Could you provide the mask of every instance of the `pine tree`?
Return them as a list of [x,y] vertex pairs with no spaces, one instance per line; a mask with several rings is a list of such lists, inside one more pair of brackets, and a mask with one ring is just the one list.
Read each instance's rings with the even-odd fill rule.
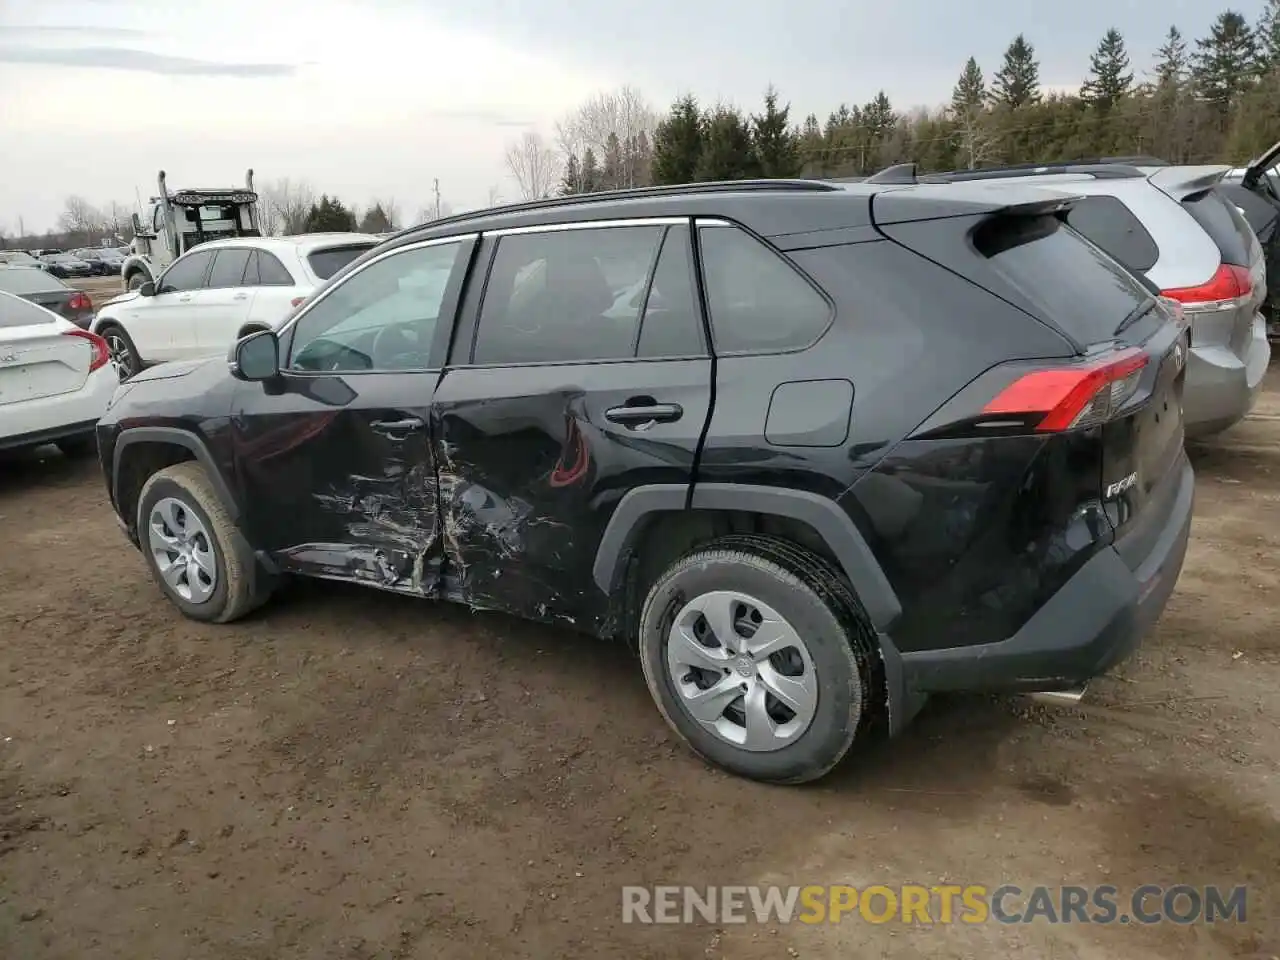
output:
[[988,96],[984,76],[976,58],[970,56],[953,90],[951,101],[951,111],[956,119],[970,117],[984,109]]
[[1019,34],[1005,51],[1003,65],[993,78],[993,98],[996,103],[1014,109],[1037,103],[1041,100],[1039,85],[1039,65],[1034,52],[1034,47],[1025,38],[1024,34]]
[[1256,32],[1259,74],[1280,69],[1280,0],[1267,0],[1266,6],[1259,20]]
[[580,192],[585,193],[595,192],[604,189],[603,180],[594,150],[588,146],[584,153],[580,169],[580,177],[581,183]]
[[1235,11],[1226,11],[1219,16],[1211,28],[1209,37],[1197,40],[1197,51],[1193,58],[1192,75],[1198,96],[1225,112],[1251,84],[1255,76],[1258,56],[1257,40],[1244,17]]
[[881,89],[874,99],[864,106],[862,112],[862,122],[872,140],[878,142],[887,137],[897,123],[897,117],[885,92]]
[[359,231],[363,233],[387,233],[393,229],[390,219],[380,202],[376,202],[362,217],[359,224]]
[[625,186],[624,177],[622,147],[616,132],[610,132],[606,140],[603,168],[601,175],[601,188],[608,190],[618,189]]
[[1188,72],[1189,62],[1186,42],[1176,26],[1170,26],[1163,45],[1157,50],[1154,71],[1158,88],[1178,88],[1185,80]]
[[1091,74],[1081,88],[1081,99],[1103,111],[1109,110],[1131,91],[1134,76],[1130,69],[1130,60],[1121,34],[1114,28],[1109,28],[1091,58]]
[[722,104],[709,113],[705,119],[705,135],[702,152],[695,173],[696,179],[700,181],[713,181],[749,178],[756,175],[757,171],[751,148],[751,132],[747,121],[736,108]]
[[698,163],[703,151],[704,120],[696,99],[690,94],[675,101],[668,116],[656,128],[653,140],[652,180],[656,184],[675,184],[692,182],[695,178]]
[[751,119],[751,136],[756,166],[760,176],[771,178],[785,178],[798,176],[801,169],[801,161],[798,136],[789,123],[790,104],[780,107],[776,90],[770,84],[765,95],[765,112],[761,115],[754,115]]
[[582,192],[582,180],[579,161],[576,155],[570,153],[566,161],[565,170],[561,183],[559,194],[564,197]]
[[332,198],[326,195],[322,195],[318,204],[313,204],[308,214],[304,228],[305,232],[352,232],[356,230],[356,222],[353,213],[342,204],[336,197]]

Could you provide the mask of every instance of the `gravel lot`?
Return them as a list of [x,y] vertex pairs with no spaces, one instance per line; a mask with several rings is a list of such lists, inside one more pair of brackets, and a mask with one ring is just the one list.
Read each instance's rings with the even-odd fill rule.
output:
[[[111,517],[96,462],[33,457],[0,465],[0,937],[4,957],[226,960],[527,957],[728,958],[820,957],[1043,958],[1273,958],[1280,953],[1276,866],[1280,859],[1280,602],[1280,366],[1254,416],[1214,443],[1192,450],[1198,473],[1197,515],[1187,566],[1166,614],[1138,657],[1095,685],[1079,708],[1039,708],[1018,697],[935,700],[902,739],[872,750],[814,788],[765,788],[712,771],[678,747],[660,720],[631,656],[570,634],[455,608],[333,585],[299,585],[249,621],[222,628],[185,622],[164,602]],[[1248,923],[1194,926],[871,926],[855,919],[836,926],[642,927],[620,923],[620,885],[638,883],[939,883],[1250,884]]]

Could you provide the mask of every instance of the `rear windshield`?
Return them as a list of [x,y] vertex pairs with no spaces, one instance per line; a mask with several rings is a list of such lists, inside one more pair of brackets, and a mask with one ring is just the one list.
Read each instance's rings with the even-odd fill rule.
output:
[[974,243],[979,252],[988,258],[997,271],[1049,320],[1070,336],[1085,345],[1113,338],[1118,325],[1137,309],[1151,300],[1151,295],[1127,269],[1054,216],[1003,217],[988,221],[975,232]]
[[330,278],[340,270],[359,256],[377,244],[361,245],[316,249],[307,256],[312,270],[319,279],[326,280]]
[[48,323],[54,323],[57,319],[55,315],[27,301],[0,291],[0,329]]
[[13,268],[0,268],[0,290],[20,295],[43,292],[49,292],[67,289],[58,279],[41,269],[12,267]]
[[1184,198],[1181,202],[1183,207],[1193,217],[1215,242],[1225,263],[1248,267],[1250,263],[1251,228],[1234,206],[1214,188]]

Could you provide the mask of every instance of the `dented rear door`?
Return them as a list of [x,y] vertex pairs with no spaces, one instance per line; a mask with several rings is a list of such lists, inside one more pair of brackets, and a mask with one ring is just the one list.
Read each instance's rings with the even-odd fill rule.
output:
[[712,375],[693,279],[689,226],[685,219],[667,218],[602,225],[570,225],[499,232],[486,238],[478,269],[481,281],[471,284],[454,350],[433,400],[432,432],[439,478],[447,595],[478,608],[490,608],[596,631],[609,614],[609,597],[593,582],[592,567],[602,535],[621,498],[634,488],[653,484],[686,491],[693,478],[698,447],[710,411]]

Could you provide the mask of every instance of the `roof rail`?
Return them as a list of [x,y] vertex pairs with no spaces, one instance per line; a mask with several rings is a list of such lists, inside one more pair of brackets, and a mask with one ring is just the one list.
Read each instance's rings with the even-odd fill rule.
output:
[[698,182],[603,191],[544,198],[469,211],[415,225],[392,234],[388,239],[395,239],[428,228],[467,222],[478,218],[611,201],[697,194],[786,191],[803,192],[836,192],[841,189],[825,181],[781,178]]
[[1071,174],[1092,176],[1097,179],[1121,179],[1142,178],[1147,175],[1136,165],[1125,163],[1097,162],[1073,162],[1064,163],[1040,164],[1023,164],[952,171],[926,175],[921,179],[934,182],[952,182]]

